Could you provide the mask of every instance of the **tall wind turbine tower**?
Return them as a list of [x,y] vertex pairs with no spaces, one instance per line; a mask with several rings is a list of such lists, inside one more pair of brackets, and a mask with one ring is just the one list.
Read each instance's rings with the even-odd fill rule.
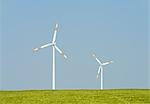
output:
[[55,50],[57,50],[66,60],[67,58],[67,57],[62,50],[57,47],[56,42],[56,36],[58,29],[58,24],[56,24],[54,30],[54,32],[52,42],[49,43],[41,46],[38,48],[34,48],[33,51],[36,52],[40,50],[41,49],[46,48],[50,46],[52,47],[53,60],[52,63],[52,89],[55,90],[56,88],[56,75],[55,77],[56,73],[56,70],[55,65],[56,67],[55,60],[56,62],[55,57]]
[[[112,61],[110,61],[102,63],[96,56],[97,55],[93,54],[92,55],[99,64],[99,67],[97,75],[97,79],[100,77],[98,76],[102,77],[100,78],[101,82],[101,91],[103,88],[103,68],[104,66],[109,64],[114,62]],[[99,74],[100,74],[100,75],[99,75]]]

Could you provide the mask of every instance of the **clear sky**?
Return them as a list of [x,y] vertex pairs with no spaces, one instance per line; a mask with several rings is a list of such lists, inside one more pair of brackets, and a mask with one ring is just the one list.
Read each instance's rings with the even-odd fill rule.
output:
[[1,75],[0,85],[2,90],[31,89],[51,89],[52,79],[52,50],[50,47],[42,50],[37,53],[33,53],[32,49],[49,42],[52,40],[52,34],[55,23],[60,25],[59,31],[57,35],[57,43],[60,48],[63,49],[68,57],[66,62],[57,51],[56,56],[56,89],[75,89],[79,88],[86,89],[94,89],[100,88],[100,80],[96,80],[96,77],[98,66],[97,62],[90,56],[94,52],[102,61],[113,60],[114,63],[104,68],[104,88],[108,89],[121,88],[150,88],[149,81],[148,53],[148,0],[2,0],[1,5],[2,5],[1,22],[1,38],[2,42],[1,55],[1,65],[0,69]]

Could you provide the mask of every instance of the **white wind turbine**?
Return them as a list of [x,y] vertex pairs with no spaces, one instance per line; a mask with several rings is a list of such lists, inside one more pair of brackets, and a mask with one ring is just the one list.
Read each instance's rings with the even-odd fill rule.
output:
[[55,83],[56,85],[55,80],[56,82],[55,77],[55,70],[56,72],[55,67],[55,48],[66,60],[67,56],[62,52],[64,51],[62,51],[57,47],[56,42],[56,36],[58,29],[58,24],[56,24],[54,29],[54,33],[53,37],[52,42],[39,47],[40,48],[34,48],[33,51],[36,52],[41,49],[46,48],[50,46],[52,47],[53,53],[53,58],[52,71],[52,89],[55,90],[56,86],[55,87]]
[[107,65],[111,63],[113,63],[113,61],[110,61],[102,63],[96,56],[97,55],[93,54],[92,55],[96,60],[99,64],[99,67],[97,75],[97,80],[99,77],[99,73],[100,75],[101,79],[100,77],[101,83],[101,91],[103,88],[103,66]]

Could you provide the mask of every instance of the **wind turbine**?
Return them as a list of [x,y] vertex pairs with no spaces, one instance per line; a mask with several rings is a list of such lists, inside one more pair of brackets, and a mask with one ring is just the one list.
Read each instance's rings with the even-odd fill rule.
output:
[[53,62],[52,67],[52,89],[55,90],[56,89],[56,85],[55,87],[56,84],[55,81],[56,83],[55,76],[56,78],[55,73],[56,75],[55,71],[56,73],[55,64],[55,48],[66,60],[67,58],[67,56],[62,52],[64,51],[60,51],[62,50],[58,48],[56,44],[56,36],[58,29],[58,24],[56,24],[54,30],[54,32],[52,42],[49,43],[41,46],[38,48],[34,48],[33,51],[36,52],[40,50],[41,49],[46,48],[50,46],[52,47],[53,56],[53,60],[52,64]]
[[99,73],[100,75],[101,79],[100,77],[101,83],[101,91],[103,88],[103,66],[107,65],[111,63],[113,63],[113,61],[110,61],[102,63],[96,56],[97,55],[93,54],[92,55],[96,60],[99,64],[99,67],[97,75],[97,80],[99,77]]

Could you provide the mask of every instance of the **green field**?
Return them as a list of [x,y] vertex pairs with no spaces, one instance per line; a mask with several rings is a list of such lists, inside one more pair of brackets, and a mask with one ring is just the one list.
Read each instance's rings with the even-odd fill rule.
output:
[[150,90],[146,89],[130,89],[132,90],[126,89],[122,89],[118,90],[54,90],[56,91],[48,90],[38,90],[20,91],[0,91],[0,104],[150,104]]

